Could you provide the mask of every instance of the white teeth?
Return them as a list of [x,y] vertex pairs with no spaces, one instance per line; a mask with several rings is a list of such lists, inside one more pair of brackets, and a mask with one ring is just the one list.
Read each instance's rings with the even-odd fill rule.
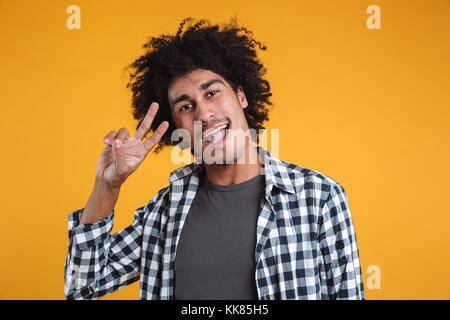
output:
[[209,141],[211,136],[217,132],[221,130],[226,128],[227,127],[227,123],[226,125],[221,126],[207,133],[203,138],[203,140],[208,141]]

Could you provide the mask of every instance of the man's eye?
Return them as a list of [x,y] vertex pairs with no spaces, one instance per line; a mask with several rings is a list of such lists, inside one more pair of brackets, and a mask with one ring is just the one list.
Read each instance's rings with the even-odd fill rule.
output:
[[187,104],[181,107],[181,111],[185,111],[190,109],[191,107],[192,109],[192,104]]
[[209,92],[207,96],[212,96],[216,94],[217,92],[218,91],[214,90],[210,92]]

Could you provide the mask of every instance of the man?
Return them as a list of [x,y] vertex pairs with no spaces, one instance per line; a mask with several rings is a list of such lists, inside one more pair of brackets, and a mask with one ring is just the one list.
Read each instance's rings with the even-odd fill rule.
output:
[[[135,135],[131,136],[126,128],[110,132],[104,139],[105,147],[97,164],[95,185],[85,208],[69,214],[69,249],[65,266],[65,294],[68,299],[91,299],[100,297],[140,279],[140,299],[365,299],[355,232],[344,189],[335,180],[318,172],[281,161],[260,147],[254,147],[247,135],[233,133],[259,129],[268,117],[267,107],[270,103],[270,85],[263,77],[265,70],[257,58],[255,46],[265,49],[246,29],[237,27],[235,22],[220,27],[201,21],[184,29],[190,18],[182,22],[176,35],[155,37],[146,44],[147,52],[132,64],[133,71],[129,85],[133,93],[134,117],[140,121]],[[176,129],[185,131],[183,143],[199,160],[170,173],[169,186],[159,191],[155,197],[143,207],[136,210],[132,225],[112,235],[114,208],[122,185],[156,145],[157,151],[166,146],[176,144],[171,138]],[[154,134],[144,141],[145,136],[151,128]]]

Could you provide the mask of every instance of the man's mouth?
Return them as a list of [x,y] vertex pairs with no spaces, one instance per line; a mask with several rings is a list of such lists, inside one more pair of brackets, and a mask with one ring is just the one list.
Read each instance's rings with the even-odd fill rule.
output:
[[203,134],[203,138],[202,139],[204,143],[209,144],[213,144],[218,143],[222,141],[226,138],[226,131],[229,127],[229,123],[227,123],[207,131]]

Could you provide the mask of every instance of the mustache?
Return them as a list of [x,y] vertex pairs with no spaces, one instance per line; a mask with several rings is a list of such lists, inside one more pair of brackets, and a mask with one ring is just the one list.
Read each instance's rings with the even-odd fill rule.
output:
[[228,117],[223,118],[225,119],[214,119],[210,121],[202,123],[202,131],[205,131],[219,123],[225,123],[229,124],[231,123],[231,119]]
[[201,124],[201,131],[200,129],[200,125],[194,125],[194,138],[197,139],[202,139],[202,133],[214,126],[221,123],[231,124],[231,119],[228,117],[226,117],[222,119],[212,119],[211,121],[203,122]]

